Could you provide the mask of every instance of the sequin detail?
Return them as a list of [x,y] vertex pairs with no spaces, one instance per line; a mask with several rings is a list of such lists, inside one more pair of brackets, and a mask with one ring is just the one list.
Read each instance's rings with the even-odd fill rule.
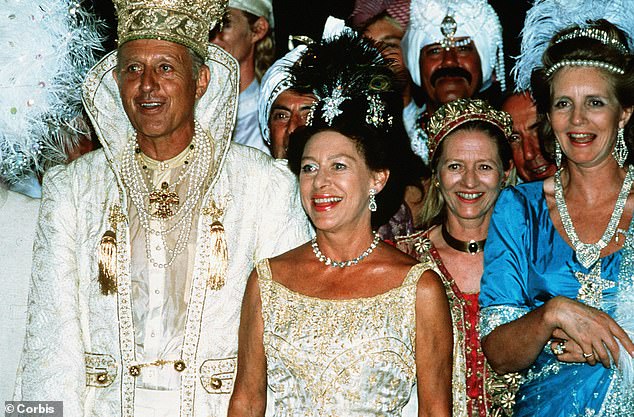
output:
[[416,380],[415,351],[415,318],[416,285],[420,276],[428,267],[424,263],[412,267],[402,285],[374,297],[345,300],[327,300],[309,297],[292,291],[272,280],[268,259],[257,264],[261,295],[264,326],[264,341],[268,370],[268,383],[275,396],[276,416],[400,416],[402,407],[408,402],[412,388]]
[[480,324],[481,338],[487,335],[497,327],[515,320],[527,314],[530,310],[529,308],[505,306],[493,306],[489,307],[486,307],[481,310]]

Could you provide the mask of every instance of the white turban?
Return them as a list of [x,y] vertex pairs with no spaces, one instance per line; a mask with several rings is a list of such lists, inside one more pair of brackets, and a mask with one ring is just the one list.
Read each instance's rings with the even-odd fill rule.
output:
[[266,72],[261,80],[260,91],[258,99],[258,119],[262,135],[266,143],[270,145],[270,132],[268,122],[272,105],[278,96],[289,88],[291,84],[289,70],[293,65],[301,56],[308,47],[305,45],[299,45],[284,56],[273,63],[273,64]]
[[273,28],[274,26],[274,20],[273,11],[272,0],[229,0],[227,6],[251,13],[252,14],[259,17],[260,16],[264,17],[268,22],[270,27]]
[[[470,37],[473,41],[480,56],[482,73],[482,91],[491,85],[494,70],[503,90],[505,90],[505,80],[502,33],[502,29],[497,15],[493,8],[484,0],[459,0],[452,3],[452,15],[457,25],[457,29],[454,37]],[[411,4],[409,25],[402,41],[402,47],[407,67],[413,80],[418,86],[422,85],[419,62],[421,49],[426,45],[443,42],[444,36],[441,31],[441,24],[443,20],[450,12],[448,2],[439,0],[412,0]]]
[[[289,89],[291,85],[289,70],[301,56],[308,47],[305,45],[299,45],[293,49],[284,56],[276,61],[266,72],[263,77],[260,84],[260,92],[258,100],[258,119],[262,136],[267,144],[270,145],[270,130],[268,124],[272,104],[281,93]],[[326,21],[322,37],[322,39],[327,39],[336,37],[345,31],[351,31],[353,30],[345,25],[345,21],[329,15]]]

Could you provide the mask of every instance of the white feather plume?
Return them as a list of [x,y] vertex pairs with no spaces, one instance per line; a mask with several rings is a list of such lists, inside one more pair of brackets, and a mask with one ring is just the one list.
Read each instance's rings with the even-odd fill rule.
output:
[[72,132],[77,128],[75,119],[81,112],[81,83],[87,71],[96,61],[96,52],[102,49],[101,22],[82,8],[79,0],[0,0],[0,104],[0,178],[10,183],[18,181],[25,176],[40,173],[48,166],[66,161],[67,151],[77,139]]
[[629,46],[631,51],[634,47],[634,5],[632,0],[536,0],[533,6],[527,13],[522,33],[521,52],[512,71],[518,91],[529,90],[532,70],[542,67],[542,56],[548,45],[551,38],[559,31],[569,26],[577,24],[583,27],[590,20],[606,19],[624,31],[629,37]]

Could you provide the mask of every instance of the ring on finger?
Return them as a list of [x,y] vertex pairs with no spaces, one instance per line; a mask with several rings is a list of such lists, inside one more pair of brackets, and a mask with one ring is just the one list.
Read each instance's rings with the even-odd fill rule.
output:
[[592,352],[590,353],[583,353],[583,357],[586,359],[588,359],[593,356],[594,356],[594,353]]
[[551,350],[554,355],[558,356],[563,354],[566,353],[566,342],[565,340],[563,341],[557,342],[557,344],[551,344]]

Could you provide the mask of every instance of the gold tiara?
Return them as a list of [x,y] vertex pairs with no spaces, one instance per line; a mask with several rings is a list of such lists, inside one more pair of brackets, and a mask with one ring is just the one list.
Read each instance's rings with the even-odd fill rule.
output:
[[426,126],[428,137],[429,160],[431,161],[433,154],[440,143],[445,137],[459,126],[465,123],[473,121],[483,121],[491,124],[501,130],[507,139],[512,133],[512,119],[510,115],[503,111],[494,109],[486,102],[482,100],[472,99],[459,99],[443,105],[432,115]]
[[225,13],[227,0],[113,0],[118,18],[118,42],[119,46],[130,40],[141,39],[156,39],[170,41],[183,45],[192,49],[203,58],[206,58],[210,30],[221,21]]

